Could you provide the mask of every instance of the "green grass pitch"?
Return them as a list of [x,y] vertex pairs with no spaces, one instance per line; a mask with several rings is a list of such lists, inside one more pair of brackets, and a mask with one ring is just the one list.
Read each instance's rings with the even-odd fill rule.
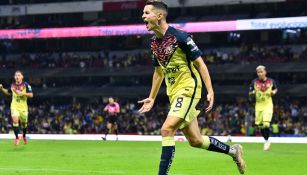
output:
[[[156,175],[160,156],[161,147],[159,142],[144,142],[82,141],[48,141],[30,140],[29,145],[21,145],[15,147],[12,140],[0,140],[0,175],[86,175],[90,174],[105,175]],[[273,144],[269,152],[262,151],[262,144],[255,144],[249,143],[243,144],[247,166],[247,175],[307,175],[307,144]],[[169,175],[234,175],[239,174],[235,165],[230,157],[223,155],[189,147],[187,142],[176,143],[176,152],[174,161]]]

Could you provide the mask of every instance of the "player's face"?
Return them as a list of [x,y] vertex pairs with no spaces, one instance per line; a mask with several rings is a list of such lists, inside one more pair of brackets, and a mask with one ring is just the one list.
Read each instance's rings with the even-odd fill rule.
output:
[[151,31],[159,27],[158,22],[159,21],[161,17],[158,17],[162,15],[157,12],[159,11],[155,9],[154,6],[150,5],[146,5],[143,10],[143,13],[142,18],[146,25],[147,30],[150,31]]
[[20,72],[16,72],[14,77],[16,82],[17,83],[21,83],[23,80],[23,76]]
[[262,80],[264,80],[266,77],[266,70],[264,69],[259,69],[258,71],[257,69],[257,74],[259,79]]
[[113,98],[109,98],[109,103],[112,104],[114,103],[114,99]]

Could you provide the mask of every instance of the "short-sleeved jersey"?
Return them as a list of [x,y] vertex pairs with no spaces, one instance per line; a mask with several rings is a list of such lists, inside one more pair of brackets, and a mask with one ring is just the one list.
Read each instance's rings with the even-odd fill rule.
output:
[[116,102],[112,103],[114,104],[109,104],[106,106],[105,106],[104,110],[109,112],[107,113],[112,116],[118,115],[116,114],[119,113],[120,109],[119,104]]
[[172,27],[169,27],[166,32],[163,38],[158,38],[155,36],[152,38],[151,47],[153,63],[154,66],[160,66],[163,71],[167,88],[167,95],[171,98],[176,96],[181,95],[187,96],[193,98],[201,98],[201,93],[202,83],[201,78],[199,73],[192,62],[199,57],[202,53],[196,45],[192,39],[186,32],[176,29]]
[[264,81],[260,80],[257,78],[252,81],[250,85],[250,90],[249,88],[250,94],[253,90],[255,93],[255,101],[256,99],[255,109],[256,111],[269,110],[273,110],[273,103],[271,93],[271,91],[277,89],[277,87],[276,83],[273,79],[269,78],[268,78]]
[[26,82],[22,82],[21,84],[12,83],[11,86],[11,93],[12,97],[11,108],[23,111],[28,111],[27,98],[28,97],[17,95],[14,90],[18,90],[22,92],[31,93],[32,93],[32,89],[30,85]]

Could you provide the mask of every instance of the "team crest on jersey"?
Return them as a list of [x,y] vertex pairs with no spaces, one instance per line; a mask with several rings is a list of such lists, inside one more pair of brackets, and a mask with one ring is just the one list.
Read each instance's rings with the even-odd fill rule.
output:
[[159,61],[162,66],[166,67],[175,51],[178,46],[177,40],[175,36],[171,35],[167,35],[169,36],[165,37],[161,43],[161,45],[157,40],[157,38],[154,39],[151,44],[151,49],[154,56]]

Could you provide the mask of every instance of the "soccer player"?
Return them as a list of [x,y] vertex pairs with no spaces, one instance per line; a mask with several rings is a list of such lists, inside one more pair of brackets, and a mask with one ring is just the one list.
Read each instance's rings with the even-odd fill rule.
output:
[[245,163],[243,159],[243,151],[241,145],[236,145],[230,146],[210,136],[202,136],[199,129],[197,118],[200,111],[195,108],[201,98],[202,82],[203,79],[208,92],[207,97],[209,105],[206,109],[207,112],[211,110],[214,102],[214,94],[209,73],[207,68],[201,56],[201,52],[192,39],[186,32],[176,29],[168,25],[166,21],[167,13],[167,6],[163,1],[146,1],[142,17],[146,25],[147,30],[155,32],[151,44],[151,49],[155,68],[152,81],[152,87],[149,97],[137,103],[143,104],[139,111],[141,113],[149,112],[153,106],[162,82],[164,78],[167,86],[167,94],[169,98],[171,107],[164,123],[161,129],[162,141],[162,151],[158,175],[167,175],[170,169],[175,152],[175,143],[174,136],[177,130],[180,128],[192,147],[198,148],[230,155],[236,163],[240,173],[244,175],[245,167]]
[[28,114],[28,110],[27,99],[29,98],[33,98],[33,94],[31,86],[26,82],[23,81],[23,73],[19,70],[18,69],[15,73],[14,78],[15,78],[15,82],[11,84],[10,89],[5,89],[2,84],[0,84],[0,88],[2,92],[6,95],[10,95],[12,96],[11,109],[11,116],[13,123],[13,128],[15,136],[15,145],[19,145],[19,135],[18,137],[19,131],[19,122],[20,122],[23,132],[23,138],[24,144],[27,144],[27,140],[26,136],[27,130]]
[[117,120],[118,114],[120,111],[120,107],[118,103],[113,100],[115,99],[111,97],[108,98],[109,103],[106,107],[105,105],[104,112],[105,110],[108,114],[107,115],[107,131],[105,133],[105,137],[102,137],[103,140],[106,140],[108,134],[113,132],[114,131],[116,135],[116,140],[118,140],[118,127]]
[[266,74],[267,74],[265,66],[261,65],[257,66],[256,71],[258,78],[255,79],[251,82],[249,90],[249,94],[250,98],[255,98],[256,103],[255,104],[255,124],[260,128],[262,136],[263,136],[265,140],[264,147],[263,149],[266,151],[270,149],[269,134],[270,136],[270,123],[272,118],[273,112],[273,105],[272,96],[274,96],[277,92],[278,91],[276,83],[273,79],[267,77]]

